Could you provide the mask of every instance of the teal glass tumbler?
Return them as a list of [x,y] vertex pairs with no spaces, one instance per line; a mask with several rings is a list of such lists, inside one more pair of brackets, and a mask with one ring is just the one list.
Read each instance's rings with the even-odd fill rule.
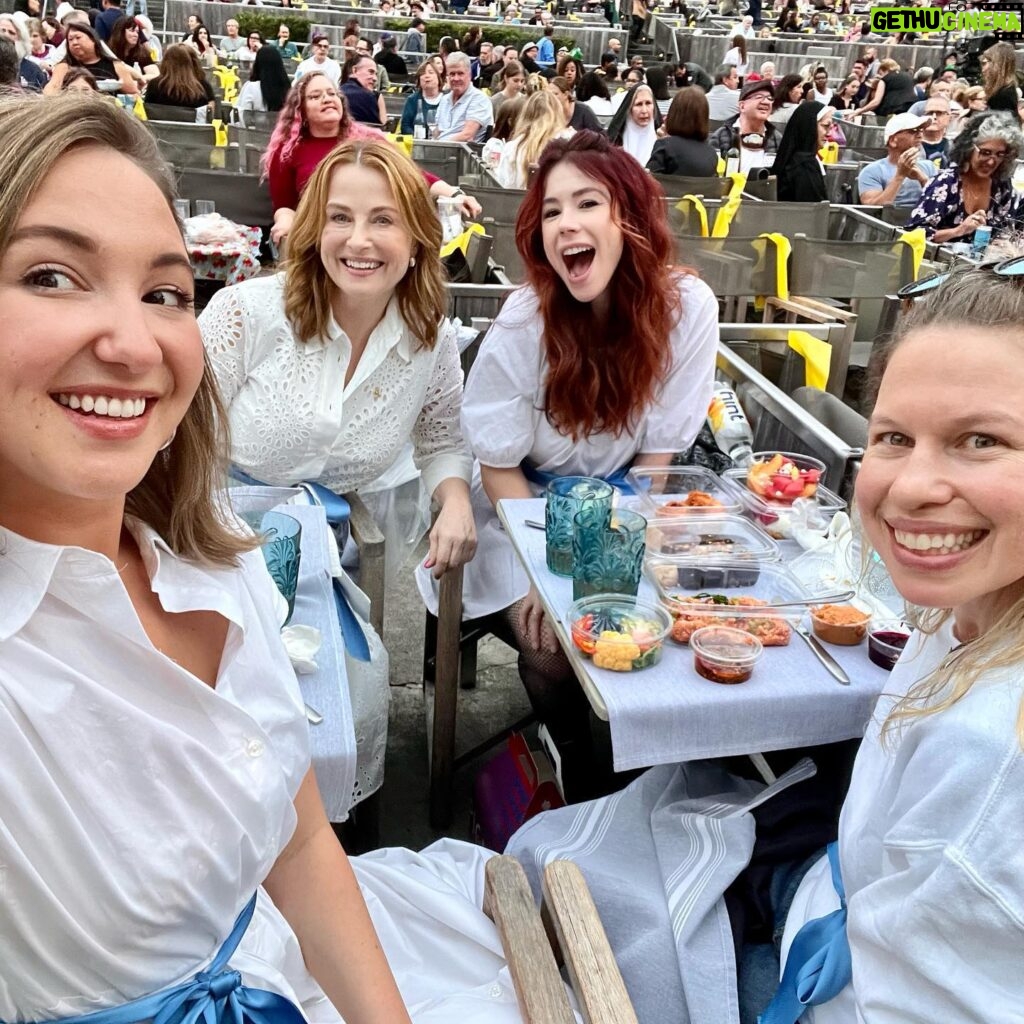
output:
[[590,510],[583,510],[574,517],[573,544],[573,600],[600,594],[610,593],[637,596],[646,546],[647,520],[640,514],[626,510],[616,510],[609,521],[604,521]]
[[272,511],[263,514],[260,524],[260,532],[263,536],[262,553],[270,575],[278,589],[288,604],[288,615],[285,624],[290,621],[293,613],[298,582],[301,551],[301,524],[293,517]]
[[556,575],[568,577],[573,576],[573,518],[581,510],[590,510],[607,524],[611,517],[614,488],[602,479],[577,476],[567,476],[554,478],[546,487],[545,527],[546,539],[546,561],[548,569]]

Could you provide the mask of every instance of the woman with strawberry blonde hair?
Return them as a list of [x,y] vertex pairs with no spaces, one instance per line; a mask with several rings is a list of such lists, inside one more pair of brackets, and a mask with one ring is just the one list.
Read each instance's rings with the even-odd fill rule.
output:
[[[658,185],[632,157],[595,132],[581,131],[568,140],[553,140],[544,152],[517,217],[516,242],[526,267],[527,284],[510,296],[483,343],[467,383],[461,424],[479,465],[472,494],[479,542],[476,558],[466,568],[463,596],[465,618],[486,618],[488,627],[520,651],[519,670],[537,715],[547,725],[563,755],[563,777],[571,798],[587,794],[578,781],[586,771],[590,753],[585,698],[494,510],[499,499],[536,497],[553,476],[580,475],[618,478],[631,464],[668,464],[673,454],[688,449],[707,413],[718,338],[718,312],[715,297],[693,274],[670,268],[674,247],[662,213],[664,198]],[[436,591],[420,571],[420,590],[429,606],[436,607]]]

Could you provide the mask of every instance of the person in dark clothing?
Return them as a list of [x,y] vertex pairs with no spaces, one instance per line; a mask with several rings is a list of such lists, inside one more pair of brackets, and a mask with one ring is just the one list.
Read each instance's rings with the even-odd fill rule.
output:
[[656,142],[647,165],[648,170],[656,174],[701,177],[713,177],[717,175],[718,152],[707,142],[709,130],[708,100],[705,93],[698,86],[690,86],[678,91],[671,102],[665,124],[666,136]]
[[95,29],[101,41],[108,42],[115,23],[125,15],[120,5],[120,0],[103,0],[103,8],[96,20]]
[[350,113],[353,120],[378,128],[382,128],[387,119],[381,98],[374,90],[376,83],[376,65],[372,58],[360,53],[346,61],[343,70],[343,83],[340,90],[344,96]]
[[860,117],[867,113],[873,112],[877,117],[887,117],[895,114],[907,112],[916,101],[916,92],[912,76],[902,71],[899,64],[894,60],[886,58],[879,63],[878,78],[875,89],[867,103],[857,109],[854,116]]
[[384,67],[391,80],[405,80],[408,76],[408,70],[404,60],[397,52],[397,39],[389,33],[384,33],[380,38],[381,49],[374,59],[377,64]]
[[679,89],[691,86],[696,86],[700,88],[707,94],[714,85],[713,79],[701,65],[691,62],[679,62],[674,71],[675,85]]
[[549,88],[555,90],[565,109],[567,121],[567,126],[575,131],[590,130],[603,134],[604,130],[593,110],[583,102],[576,102],[573,90],[567,78],[563,76],[557,76],[550,80]]
[[778,201],[801,202],[819,202],[828,200],[824,167],[818,156],[818,151],[824,143],[835,113],[834,108],[813,101],[800,104],[789,120],[779,146],[773,167],[778,179]]
[[988,110],[1008,112],[1019,122],[1017,80],[1015,55],[1013,45],[1007,42],[1000,42],[984,51],[981,57],[982,77],[987,99]]

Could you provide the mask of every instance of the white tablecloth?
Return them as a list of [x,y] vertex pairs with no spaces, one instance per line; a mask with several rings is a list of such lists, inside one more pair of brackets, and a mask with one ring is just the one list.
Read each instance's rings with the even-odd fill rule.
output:
[[344,655],[329,571],[329,530],[322,507],[303,504],[277,504],[281,497],[296,493],[288,489],[241,487],[231,490],[232,505],[238,510],[272,508],[296,518],[302,526],[299,580],[291,625],[309,625],[321,633],[322,645],[316,656],[317,672],[297,676],[304,699],[309,706],[324,715],[323,723],[310,726],[310,741],[313,766],[328,818],[334,822],[345,821],[351,808],[356,772],[357,749]]
[[[544,521],[544,499],[520,499],[499,502],[499,514],[550,615],[559,622],[559,637],[596,712],[610,723],[615,769],[619,771],[704,758],[730,756],[830,743],[861,736],[878,697],[890,675],[869,661],[866,645],[826,648],[852,679],[851,686],[839,685],[797,636],[784,648],[767,648],[751,679],[740,685],[719,685],[697,675],[689,648],[667,640],[660,664],[631,674],[598,669],[575,651],[562,620],[572,601],[572,580],[551,574],[545,564],[545,532],[525,525],[525,520]],[[653,587],[643,578],[638,597],[658,603]]]

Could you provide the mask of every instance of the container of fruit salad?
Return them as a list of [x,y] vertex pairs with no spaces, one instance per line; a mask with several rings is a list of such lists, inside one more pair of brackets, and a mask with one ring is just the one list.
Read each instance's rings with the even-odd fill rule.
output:
[[826,468],[823,462],[810,456],[783,452],[762,452],[753,454],[751,463],[746,467],[746,488],[765,500],[790,504],[798,498],[810,498],[815,496],[819,482],[823,482]]
[[691,518],[671,517],[649,519],[646,537],[646,551],[651,554],[685,560],[692,564],[704,561],[740,561],[744,560],[765,561],[777,561],[781,557],[779,546],[764,530],[743,515],[720,515]]
[[715,683],[733,685],[747,681],[751,676],[757,662],[762,656],[763,646],[757,638],[744,631],[722,626],[709,626],[699,630],[691,636],[690,645],[694,658],[694,668],[698,675]]
[[810,607],[810,616],[813,632],[822,641],[830,644],[844,646],[855,646],[863,641],[867,635],[871,614],[849,604],[840,605],[827,604]]
[[825,532],[833,516],[846,508],[846,502],[818,481],[813,496],[808,498],[801,497],[786,501],[778,501],[763,497],[750,490],[746,485],[747,470],[740,468],[725,471],[723,479],[737,487],[746,514],[771,537],[777,540],[791,539],[795,526],[799,524],[807,526],[814,522],[818,523],[821,533]]
[[[791,640],[792,628],[801,621],[807,610],[805,605],[782,608],[768,607],[779,602],[806,602],[813,599],[809,589],[780,563],[702,563],[700,567],[707,578],[715,578],[719,586],[712,589],[684,585],[690,581],[678,577],[674,584],[662,573],[652,572],[649,560],[648,575],[656,589],[660,600],[673,619],[669,636],[676,643],[687,644],[698,630],[714,625],[738,629],[756,637],[765,646],[787,646]],[[751,578],[756,568],[756,579]]]
[[661,660],[665,639],[672,624],[671,616],[662,607],[629,596],[606,594],[579,599],[570,606],[565,619],[574,647],[580,654],[590,659],[595,667],[622,672],[636,671],[655,665]]
[[742,509],[741,501],[733,485],[725,484],[718,475],[706,468],[694,466],[635,466],[626,473],[626,481],[637,496],[640,510],[650,519],[663,517],[716,516],[739,513]]

